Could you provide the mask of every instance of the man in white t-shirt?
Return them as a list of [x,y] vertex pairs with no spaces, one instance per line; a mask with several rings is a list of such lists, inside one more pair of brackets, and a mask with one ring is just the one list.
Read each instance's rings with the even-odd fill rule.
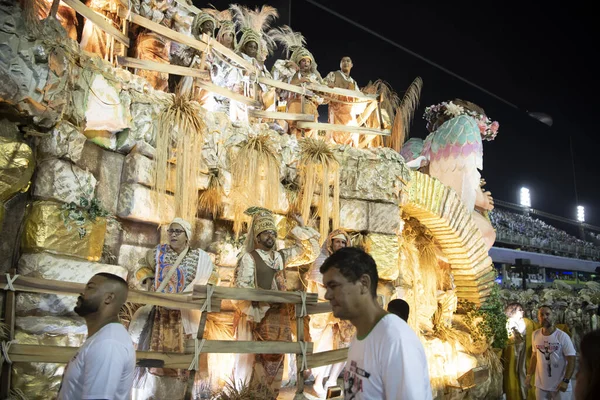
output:
[[378,279],[377,266],[372,257],[360,249],[354,248],[343,248],[332,254],[323,264],[320,269],[326,289],[325,298],[330,301],[334,316],[341,319],[349,320],[357,328],[357,335],[350,345],[344,378],[345,400],[431,400],[432,394],[428,372],[427,362],[423,346],[413,330],[400,318],[383,310],[378,303],[376,290]]
[[552,311],[549,306],[541,306],[538,311],[538,320],[542,327],[532,333],[532,345],[533,351],[526,381],[529,388],[531,384],[531,378],[535,372],[536,400],[565,400],[571,398],[571,389],[570,380],[574,371],[576,351],[570,338],[567,334],[554,326]]
[[93,276],[87,284],[84,292],[79,297],[74,311],[85,319],[88,330],[88,337],[77,353],[66,366],[57,400],[82,400],[86,399],[105,400],[129,400],[133,381],[135,365],[135,351],[130,337],[124,326],[119,322],[118,313],[125,302],[128,294],[128,285],[121,277],[107,273],[100,273]]

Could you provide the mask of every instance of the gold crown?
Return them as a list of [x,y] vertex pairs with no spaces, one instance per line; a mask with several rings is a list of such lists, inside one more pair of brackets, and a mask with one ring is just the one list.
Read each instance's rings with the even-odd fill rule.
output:
[[277,232],[277,227],[274,220],[272,213],[262,212],[254,216],[254,233],[255,237],[268,230],[272,230]]

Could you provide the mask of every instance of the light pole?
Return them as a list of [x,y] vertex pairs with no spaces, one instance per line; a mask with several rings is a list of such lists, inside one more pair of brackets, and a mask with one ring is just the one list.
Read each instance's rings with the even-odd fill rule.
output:
[[520,189],[520,205],[523,207],[525,215],[529,215],[529,210],[531,207],[531,200],[529,188],[523,187]]
[[586,240],[584,227],[583,225],[585,221],[585,210],[583,206],[577,206],[577,219],[580,223],[579,227],[580,237],[582,240]]

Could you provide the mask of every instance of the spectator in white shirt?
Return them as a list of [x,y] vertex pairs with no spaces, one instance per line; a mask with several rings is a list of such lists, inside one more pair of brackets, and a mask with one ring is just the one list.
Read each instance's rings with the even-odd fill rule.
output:
[[76,354],[66,366],[57,400],[91,399],[100,400],[124,400],[129,399],[133,382],[135,363],[135,351],[130,337],[124,326],[119,322],[118,313],[125,302],[128,294],[128,285],[123,279],[115,275],[107,273],[100,273],[93,276],[87,284],[84,292],[79,297],[74,311],[85,319],[88,330],[88,337]]
[[377,266],[372,257],[360,249],[354,248],[343,248],[329,256],[320,269],[326,289],[325,299],[329,300],[335,317],[348,320],[356,327],[357,335],[350,345],[344,378],[345,400],[400,400],[430,400],[432,396],[425,353],[420,341],[408,324],[394,314],[387,313],[378,303],[376,290],[378,281]]

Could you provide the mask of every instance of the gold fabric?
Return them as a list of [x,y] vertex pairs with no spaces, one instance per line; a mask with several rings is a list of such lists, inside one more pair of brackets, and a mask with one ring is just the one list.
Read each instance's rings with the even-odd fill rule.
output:
[[[287,113],[294,113],[298,114],[302,113],[302,103],[300,97],[289,99],[287,106]],[[304,114],[310,114],[314,115],[314,122],[318,122],[318,113],[317,104],[316,104],[308,99],[306,99],[304,103]],[[294,121],[289,121],[290,131],[291,134],[295,134],[298,138],[302,136],[301,131],[296,127],[297,123]],[[316,134],[316,131],[312,129],[305,129],[303,134],[307,137],[311,137]]]
[[27,188],[35,166],[34,156],[32,150],[27,144],[19,142],[13,141],[5,137],[0,137],[0,202],[5,202],[15,194],[20,191]]
[[[535,387],[530,388],[528,392],[525,387],[525,382],[521,382],[520,372],[524,369],[525,375],[529,365],[532,353],[532,334],[539,326],[530,319],[524,318],[526,327],[525,338],[510,338],[508,345],[503,351],[503,385],[507,400],[535,400]],[[522,396],[525,392],[526,397]]]
[[395,235],[390,235],[371,233],[367,236],[370,243],[370,255],[376,260],[379,277],[380,279],[387,280],[394,280],[398,278],[399,274],[399,264],[400,238]]
[[[292,341],[291,331],[290,314],[286,305],[277,304],[270,307],[265,316],[257,326],[254,331],[255,340],[260,341]],[[257,354],[253,368],[252,380],[263,385],[269,386],[272,391],[277,395],[281,387],[284,365],[284,354]]]
[[150,267],[145,266],[138,269],[135,274],[136,280],[138,282],[142,282],[147,279],[153,279],[155,276],[154,269]]
[[22,244],[24,252],[37,252],[46,251],[52,253],[74,256],[92,261],[100,261],[106,230],[106,218],[97,218],[94,223],[88,221],[83,226],[86,230],[86,235],[81,239],[77,228],[73,222],[70,232],[65,225],[62,215],[61,204],[51,201],[35,201],[31,207],[27,216]]

